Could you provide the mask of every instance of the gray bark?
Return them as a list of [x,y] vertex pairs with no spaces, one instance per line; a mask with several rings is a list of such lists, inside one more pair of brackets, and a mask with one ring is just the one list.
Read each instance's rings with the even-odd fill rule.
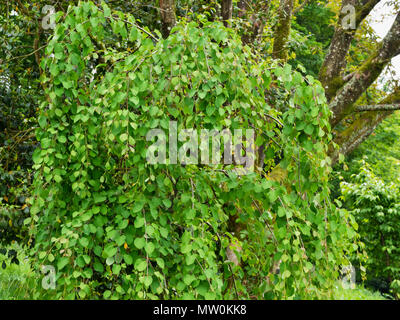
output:
[[[319,79],[324,87],[328,101],[333,98],[338,89],[345,83],[345,80],[340,77],[341,72],[343,72],[346,66],[346,57],[355,34],[360,24],[380,0],[343,0],[341,8],[341,11],[330,46],[328,53],[325,58],[319,74]],[[343,9],[350,5],[354,7],[356,15],[355,18],[355,28],[346,29],[346,25],[343,25],[348,14],[346,11],[342,12]]]
[[161,18],[162,23],[161,32],[164,38],[168,37],[172,28],[174,27],[176,23],[175,6],[175,1],[173,0],[160,0],[159,4],[160,8],[160,12]]
[[369,105],[357,106],[355,110],[355,111],[359,112],[370,111],[391,111],[400,110],[400,104],[380,104],[376,105]]
[[354,75],[332,100],[329,105],[333,113],[331,120],[331,126],[333,127],[337,125],[344,117],[355,109],[354,104],[365,90],[378,78],[384,68],[390,61],[393,57],[400,53],[400,13],[398,13],[394,22],[390,30],[378,47],[368,60],[364,62],[362,66],[356,71]]

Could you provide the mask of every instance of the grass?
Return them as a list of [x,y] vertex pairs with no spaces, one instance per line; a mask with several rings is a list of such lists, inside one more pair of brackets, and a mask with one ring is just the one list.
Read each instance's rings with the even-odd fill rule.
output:
[[353,289],[347,288],[343,288],[343,287],[340,282],[335,286],[335,287],[333,291],[333,300],[388,300],[378,292],[373,292],[367,289],[360,285],[358,285]]

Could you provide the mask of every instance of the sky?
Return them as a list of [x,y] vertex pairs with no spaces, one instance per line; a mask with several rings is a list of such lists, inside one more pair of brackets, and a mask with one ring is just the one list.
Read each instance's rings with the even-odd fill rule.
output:
[[[382,38],[386,35],[395,19],[396,13],[392,6],[389,5],[390,0],[383,0],[373,9],[368,18],[369,23],[379,37]],[[400,55],[392,59],[392,63],[394,67],[396,74],[394,77],[395,79],[400,80]],[[383,72],[380,78],[381,82],[386,80],[388,76],[384,74],[386,72]]]

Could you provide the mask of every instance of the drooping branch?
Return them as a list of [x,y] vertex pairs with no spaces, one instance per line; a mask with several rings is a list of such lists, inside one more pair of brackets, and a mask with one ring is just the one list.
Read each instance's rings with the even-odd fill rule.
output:
[[376,105],[369,105],[357,106],[355,110],[355,111],[359,112],[372,111],[391,111],[400,110],[400,104],[380,104]]
[[327,100],[331,100],[339,89],[345,84],[346,80],[341,77],[341,74],[344,70],[346,66],[346,57],[355,34],[360,24],[380,0],[343,0],[339,17],[329,49],[328,53],[325,58],[319,74],[319,79],[325,89]]
[[333,127],[337,125],[344,117],[355,109],[354,104],[365,90],[378,78],[382,71],[392,58],[399,54],[400,54],[400,13],[398,13],[394,22],[390,30],[386,36],[371,55],[358,69],[347,83],[337,94],[330,103],[330,108],[333,112],[333,115],[331,119],[331,126]]
[[291,26],[293,6],[293,0],[280,0],[280,4],[277,23],[275,27],[273,38],[274,38],[273,51],[272,55],[274,59],[279,59],[283,61],[286,61],[288,57],[287,50],[287,44],[290,32]]
[[160,0],[159,4],[160,8],[160,14],[162,22],[161,32],[164,38],[168,37],[172,28],[174,27],[176,23],[175,6],[175,1],[173,0]]
[[221,7],[221,14],[223,21],[223,22],[226,27],[230,25],[230,21],[232,18],[232,10],[233,12],[232,4],[232,0],[222,0]]

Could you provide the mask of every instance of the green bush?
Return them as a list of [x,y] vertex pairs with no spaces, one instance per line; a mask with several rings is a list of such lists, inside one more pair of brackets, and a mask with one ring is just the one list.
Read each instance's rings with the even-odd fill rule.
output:
[[[42,146],[33,155],[36,170],[31,217],[25,220],[35,238],[34,259],[35,268],[49,264],[57,267],[57,298],[195,299],[248,298],[300,298],[310,296],[316,287],[329,288],[338,276],[338,265],[346,262],[344,255],[355,235],[350,215],[335,208],[329,199],[328,178],[331,162],[326,153],[330,139],[329,112],[322,87],[311,77],[304,78],[288,65],[279,68],[274,61],[257,61],[233,31],[199,17],[199,24],[194,21],[177,25],[167,39],[159,39],[140,28],[129,14],[113,12],[104,4],[100,11],[92,2],[84,2],[76,7],[69,7],[67,15],[57,14],[58,22],[42,63],[48,101],[41,103],[37,136]],[[176,121],[178,129],[255,129],[255,144],[260,150],[263,168],[255,167],[253,173],[238,176],[233,165],[197,165],[149,164],[145,155],[153,142],[146,139],[147,132],[156,128],[169,129],[170,120]],[[269,90],[273,87],[281,88],[279,99],[286,109],[281,113],[267,104]],[[228,246],[234,253],[238,263],[233,263],[227,252]],[[273,266],[279,262],[280,274],[272,273]]]
[[18,264],[10,261],[9,256],[3,252],[0,252],[0,300],[18,300],[35,299],[39,298],[40,286],[39,278],[32,269],[30,263],[28,256],[25,250],[16,244],[7,246],[1,250],[6,249],[6,253],[12,251],[17,253]]
[[400,208],[399,185],[392,183],[386,183],[380,178],[374,175],[368,163],[361,159],[360,166],[360,173],[352,175],[351,183],[345,182],[341,182],[341,189],[346,206],[355,217],[359,227],[358,231],[362,241],[365,245],[365,250],[368,257],[366,263],[368,278],[382,278],[386,280],[389,285],[393,280],[400,279]]

